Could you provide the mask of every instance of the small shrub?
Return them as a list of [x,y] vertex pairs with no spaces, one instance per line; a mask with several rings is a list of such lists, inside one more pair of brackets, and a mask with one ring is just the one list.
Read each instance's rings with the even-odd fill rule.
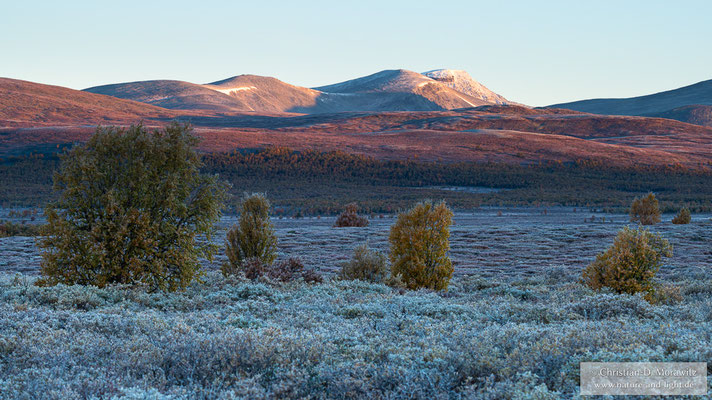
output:
[[[265,275],[266,277],[269,266],[262,261],[258,258],[248,258],[250,259],[243,260],[241,265],[241,269],[244,273],[246,278],[253,280],[257,279]],[[222,273],[225,273],[224,269]]]
[[307,270],[302,271],[302,277],[306,283],[323,283],[324,281],[323,277],[315,271],[311,269]]
[[630,222],[638,222],[643,225],[653,225],[661,221],[661,214],[658,201],[653,193],[649,193],[647,196],[640,198],[636,198],[631,205],[630,214]]
[[676,285],[668,284],[664,284],[666,285],[659,286],[651,296],[650,301],[652,304],[656,304],[673,305],[681,303],[684,299],[680,286]]
[[400,277],[408,289],[428,288],[436,290],[445,290],[453,273],[453,266],[448,254],[449,250],[449,228],[452,223],[452,212],[443,201],[435,205],[428,201],[416,205],[410,211],[399,214],[396,222],[391,228],[389,237],[391,268],[392,274]]
[[367,245],[360,245],[355,249],[354,254],[351,260],[343,265],[339,275],[340,278],[346,280],[358,280],[376,283],[384,283],[388,278],[389,273],[386,260],[386,256],[382,253],[369,249]]
[[674,224],[689,224],[691,221],[691,214],[689,210],[685,207],[679,211],[679,212],[672,220],[673,225]]
[[283,282],[289,282],[301,277],[305,270],[301,260],[296,258],[290,258],[272,265],[268,270],[268,275],[271,279]]
[[220,268],[225,276],[233,275],[239,272],[244,261],[255,258],[264,264],[270,264],[276,259],[277,239],[269,215],[270,204],[263,194],[246,195],[243,199],[239,222],[228,231],[226,243],[226,253],[229,261]]
[[586,267],[583,272],[582,279],[583,283],[595,290],[599,290],[604,287],[608,287],[619,293],[634,294],[643,291],[646,295],[646,299],[651,300],[655,290],[654,278],[662,262],[663,257],[672,257],[672,247],[667,240],[642,228],[632,229],[626,226],[618,234],[612,246],[605,252],[598,255],[595,261]]
[[319,283],[323,282],[323,278],[319,274],[312,270],[306,270],[300,259],[296,258],[292,258],[272,264],[267,264],[258,258],[251,258],[243,261],[242,269],[248,279],[253,280],[261,278],[266,278],[273,281],[284,282],[290,282],[300,278],[309,283]]
[[[210,241],[213,224],[218,220],[225,191],[215,176],[200,174],[201,159],[195,148],[198,141],[188,126],[174,123],[162,130],[150,132],[140,124],[129,128],[100,128],[87,142],[62,155],[60,169],[54,178],[55,190],[60,192],[59,199],[46,207],[47,224],[38,246],[43,248],[40,285],[75,284],[104,286],[108,284],[143,284],[151,289],[172,290],[186,288],[200,273],[200,258],[211,258],[217,248]],[[208,240],[198,241],[199,235],[206,235]]]
[[356,203],[351,203],[346,206],[346,208],[339,216],[335,222],[334,227],[364,227],[368,226],[369,222],[367,218],[358,215],[358,207]]

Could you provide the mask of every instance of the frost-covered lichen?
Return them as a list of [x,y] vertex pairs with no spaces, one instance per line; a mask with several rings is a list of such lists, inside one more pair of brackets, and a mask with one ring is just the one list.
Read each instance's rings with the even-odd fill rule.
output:
[[209,272],[203,282],[176,293],[149,293],[128,287],[32,286],[33,277],[6,275],[0,276],[0,398],[56,399],[77,398],[137,399],[250,398],[412,398],[553,399],[577,397],[579,361],[711,361],[712,354],[712,280],[676,281],[684,300],[674,305],[651,305],[640,297],[592,291],[577,283],[578,273],[556,268],[529,278],[454,277],[447,293],[418,290],[404,293],[386,286],[355,281],[333,281],[313,286],[298,282],[276,285],[224,279],[218,272]]

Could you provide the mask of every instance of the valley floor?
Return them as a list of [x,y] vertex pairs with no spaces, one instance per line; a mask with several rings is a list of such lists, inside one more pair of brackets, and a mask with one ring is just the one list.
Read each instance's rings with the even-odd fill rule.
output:
[[[594,259],[596,255],[612,244],[618,230],[629,223],[628,215],[593,212],[588,209],[565,207],[533,208],[517,207],[507,208],[484,207],[468,212],[456,212],[451,230],[451,253],[456,275],[475,274],[498,276],[510,276],[534,274],[549,266],[559,266],[578,271]],[[389,228],[395,221],[394,215],[373,215],[367,228],[333,228],[335,217],[273,218],[277,236],[280,258],[299,257],[307,267],[328,275],[337,271],[340,265],[351,257],[356,246],[365,243],[377,250],[387,252]],[[693,223],[686,225],[675,225],[670,222],[674,215],[665,213],[662,223],[649,228],[668,239],[674,247],[674,257],[665,260],[665,265],[660,271],[662,275],[710,272],[712,256],[709,240],[712,235],[712,214],[693,214]],[[40,254],[32,237],[0,237],[0,271],[11,272],[17,271],[34,274],[39,272]],[[206,269],[215,270],[224,260],[224,243],[226,232],[238,219],[233,216],[225,216],[218,225],[214,241],[221,247],[214,263],[205,263]],[[4,218],[0,208],[0,218]]]
[[[275,219],[281,256],[301,256],[307,268],[317,268],[328,277],[324,284],[251,282],[234,278],[226,279],[209,264],[204,280],[179,293],[149,293],[131,287],[36,287],[38,253],[33,238],[0,238],[0,399],[56,399],[79,398],[147,399],[277,398],[566,399],[578,397],[578,364],[583,361],[712,361],[712,281],[709,240],[712,227],[708,215],[695,215],[691,225],[671,225],[668,216],[651,230],[662,233],[675,247],[676,256],[666,262],[659,275],[668,295],[654,306],[639,297],[592,291],[578,283],[581,268],[612,243],[615,232],[627,223],[625,215],[595,214],[567,208],[533,209],[482,208],[474,213],[457,213],[451,242],[456,271],[448,292],[402,291],[381,285],[332,280],[334,269],[351,255],[354,247],[367,240],[373,247],[386,251],[388,229],[394,218],[373,218],[368,228],[332,228],[333,218]],[[235,220],[226,216],[219,225],[221,235]]]

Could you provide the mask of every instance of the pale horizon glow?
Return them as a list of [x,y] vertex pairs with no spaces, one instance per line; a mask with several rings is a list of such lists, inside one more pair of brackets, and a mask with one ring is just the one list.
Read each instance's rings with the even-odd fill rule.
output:
[[104,84],[155,79],[173,79],[205,84],[242,74],[268,75],[297,86],[316,87],[368,75],[386,69],[405,69],[420,72],[441,68],[464,70],[481,83],[510,100],[536,106],[600,97],[631,97],[669,90],[712,78],[712,52],[708,51],[712,30],[712,3],[706,0],[668,1],[648,0],[580,2],[560,1],[531,2],[525,1],[495,2],[463,1],[428,2],[408,1],[361,1],[356,3],[317,1],[288,2],[270,1],[253,2],[215,1],[128,1],[112,3],[81,1],[29,1],[6,3],[0,7],[0,76],[80,89]]

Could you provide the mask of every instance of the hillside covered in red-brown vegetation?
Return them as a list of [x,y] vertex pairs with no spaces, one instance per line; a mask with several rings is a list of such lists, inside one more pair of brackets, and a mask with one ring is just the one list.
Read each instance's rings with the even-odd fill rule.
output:
[[534,109],[520,106],[493,105],[438,111],[373,111],[306,114],[283,113],[225,112],[206,110],[174,110],[114,97],[59,87],[0,78],[0,156],[52,151],[66,144],[85,140],[98,125],[128,125],[142,121],[148,126],[160,126],[175,120],[191,123],[202,140],[201,147],[204,151],[217,152],[280,146],[296,149],[338,150],[385,159],[415,159],[435,161],[486,161],[524,164],[545,161],[561,161],[593,160],[618,165],[708,165],[712,160],[712,129],[661,118],[596,115],[560,109]]

